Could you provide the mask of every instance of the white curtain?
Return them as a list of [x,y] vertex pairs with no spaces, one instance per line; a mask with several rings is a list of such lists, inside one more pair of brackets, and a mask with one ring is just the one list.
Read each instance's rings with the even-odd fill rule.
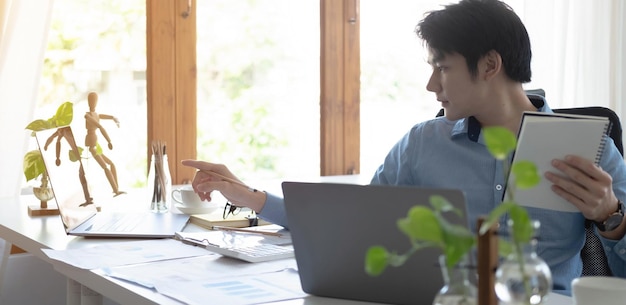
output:
[[22,158],[28,146],[29,135],[24,128],[32,119],[37,95],[52,8],[54,0],[0,0],[0,128],[2,132],[0,143],[0,197],[14,197],[19,194],[22,181]]
[[[0,0],[0,129],[2,133],[0,137],[0,197],[17,197],[20,191],[22,177],[22,158],[28,146],[29,135],[24,128],[32,119],[35,106],[45,47],[53,3],[53,0]],[[10,248],[3,239],[0,239],[0,287],[4,282],[4,277],[7,265]]]
[[609,47],[612,49],[611,56],[611,85],[612,85],[610,98],[614,105],[614,109],[619,113],[621,118],[626,118],[626,20],[626,2],[619,0],[615,0],[611,16],[612,23],[611,26],[611,35],[612,43]]
[[542,88],[546,91],[548,102],[552,108],[593,105],[606,106],[616,111],[622,119],[626,118],[626,90],[625,86],[626,56],[626,5],[624,0],[607,0],[603,1],[589,0],[515,0],[508,1],[522,18],[527,27],[531,40],[533,52],[532,68],[533,72],[532,82],[526,88]]

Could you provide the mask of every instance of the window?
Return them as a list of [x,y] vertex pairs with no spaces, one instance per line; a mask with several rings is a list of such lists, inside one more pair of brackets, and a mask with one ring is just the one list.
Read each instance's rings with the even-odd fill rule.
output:
[[370,177],[382,162],[390,149],[413,125],[422,121],[434,118],[441,107],[432,93],[426,90],[426,85],[432,69],[427,63],[427,54],[420,40],[415,33],[415,28],[423,13],[440,7],[440,3],[448,3],[448,1],[425,0],[420,1],[393,0],[395,1],[360,1],[361,27],[361,44],[360,48],[361,58],[361,174]]
[[319,59],[320,53],[319,0],[297,1],[283,0],[241,1],[211,0],[197,2],[197,69],[198,73],[197,110],[197,154],[199,159],[227,164],[232,171],[244,179],[256,179],[311,176],[318,176],[320,167],[319,110]]

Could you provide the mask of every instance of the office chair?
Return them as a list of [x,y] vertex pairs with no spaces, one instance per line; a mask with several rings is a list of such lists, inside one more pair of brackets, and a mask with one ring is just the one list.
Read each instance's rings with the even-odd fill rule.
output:
[[[593,222],[589,220],[585,220],[585,230],[586,238],[585,243],[581,251],[581,258],[583,265],[582,276],[613,276],[608,263],[601,241],[595,233]],[[615,112],[609,108],[598,106],[591,106],[589,107],[581,107],[553,109],[554,113],[562,113],[600,116],[609,118],[611,124],[611,128],[609,134],[622,156],[624,156],[624,151],[622,139],[622,126],[619,118]],[[530,99],[534,96],[545,97],[545,91],[542,89],[536,89],[532,90],[526,90],[526,93]],[[445,109],[440,109],[436,116],[443,116]]]

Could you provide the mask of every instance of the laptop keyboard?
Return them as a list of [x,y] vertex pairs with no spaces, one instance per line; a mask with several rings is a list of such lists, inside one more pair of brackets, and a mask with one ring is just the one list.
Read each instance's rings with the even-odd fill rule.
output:
[[120,216],[115,216],[109,219],[110,220],[105,222],[99,223],[94,223],[92,227],[87,231],[110,232],[130,232],[134,230],[139,224],[142,220],[137,218],[140,215],[118,215]]
[[259,244],[258,245],[242,247],[224,248],[213,246],[207,246],[207,249],[220,254],[250,262],[260,262],[281,259],[294,257],[294,251],[293,246],[289,245]]

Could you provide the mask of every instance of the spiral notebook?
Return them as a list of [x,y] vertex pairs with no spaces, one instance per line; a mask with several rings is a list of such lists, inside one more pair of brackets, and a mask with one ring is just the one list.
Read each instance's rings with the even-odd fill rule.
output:
[[[517,141],[517,147],[514,153],[513,162],[524,160],[534,162],[538,169],[541,180],[538,185],[530,189],[523,190],[515,189],[515,201],[524,206],[571,212],[578,212],[577,208],[551,190],[552,183],[543,176],[547,170],[558,174],[557,170],[550,164],[552,159],[562,159],[567,155],[577,155],[593,161],[598,164],[602,155],[611,125],[609,119],[605,117],[556,113],[530,112],[524,112]],[[511,185],[513,178],[510,174],[507,185]],[[507,187],[503,198],[508,198],[507,192],[511,190]]]

